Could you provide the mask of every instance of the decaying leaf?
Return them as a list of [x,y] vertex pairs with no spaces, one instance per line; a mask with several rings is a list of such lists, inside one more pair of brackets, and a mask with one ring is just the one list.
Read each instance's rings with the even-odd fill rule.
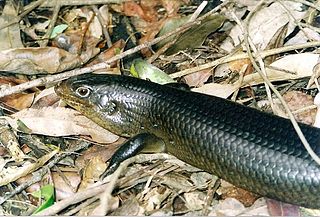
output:
[[206,69],[184,76],[183,78],[187,85],[194,87],[200,87],[204,85],[204,84],[209,78],[212,74],[211,69]]
[[[15,109],[20,110],[30,107],[34,99],[34,97],[35,93],[18,93],[10,95],[0,98],[0,102],[1,102],[10,107]],[[14,78],[16,77],[7,77],[1,76],[0,79],[0,85],[3,85],[4,88],[9,88],[10,86],[14,86],[21,83],[26,82],[26,80],[20,79]]]
[[[310,106],[314,105],[314,101],[313,97],[305,93],[298,91],[287,91],[283,96],[284,100],[286,101],[288,106],[291,111],[296,111],[301,110],[309,106]],[[312,109],[307,109],[298,113],[294,113],[296,120],[303,123],[311,125],[315,122],[316,111],[316,107]]]
[[18,119],[22,122],[30,129],[32,133],[53,136],[85,135],[90,136],[93,141],[103,143],[111,143],[117,140],[119,137],[113,134],[99,126],[92,121],[87,118],[76,111],[71,109],[63,108],[55,108],[48,107],[40,109],[26,109],[14,114],[10,117],[5,117],[11,126],[16,130],[18,130]]
[[192,27],[180,36],[174,44],[166,51],[166,55],[171,55],[185,49],[190,49],[198,47],[203,43],[205,39],[209,34],[214,32],[220,28],[223,24],[226,19],[227,18],[222,15],[218,14],[214,14],[214,15],[208,17],[204,20],[202,21],[200,25],[196,25]]

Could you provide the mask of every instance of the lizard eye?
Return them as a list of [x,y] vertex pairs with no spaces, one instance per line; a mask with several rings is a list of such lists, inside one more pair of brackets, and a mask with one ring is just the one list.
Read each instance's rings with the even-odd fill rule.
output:
[[91,92],[91,89],[88,87],[80,86],[82,87],[78,87],[75,92],[79,97],[85,98],[89,96]]

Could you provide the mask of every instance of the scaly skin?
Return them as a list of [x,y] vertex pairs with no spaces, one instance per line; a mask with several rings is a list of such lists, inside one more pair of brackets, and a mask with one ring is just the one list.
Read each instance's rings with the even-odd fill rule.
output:
[[[142,133],[148,133],[153,134],[163,140],[169,153],[190,164],[220,177],[235,185],[264,196],[290,203],[312,208],[320,208],[320,166],[313,161],[305,149],[288,119],[269,114],[220,98],[183,90],[130,77],[113,75],[85,75],[70,79],[61,83],[55,90],[60,97],[70,105],[103,127],[117,134],[128,137]],[[320,156],[320,129],[306,125],[300,124],[302,130],[314,151]]]

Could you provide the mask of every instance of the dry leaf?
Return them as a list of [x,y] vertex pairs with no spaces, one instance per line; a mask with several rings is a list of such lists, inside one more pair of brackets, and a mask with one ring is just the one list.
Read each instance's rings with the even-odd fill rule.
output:
[[106,145],[92,146],[87,149],[81,153],[81,155],[76,159],[75,163],[77,167],[81,169],[85,167],[86,166],[88,161],[94,157],[98,156],[102,158],[103,162],[105,162],[109,160],[117,149],[126,141],[125,139],[120,137],[116,142]]
[[[291,33],[295,26],[296,25],[292,18],[292,16],[297,20],[302,19],[305,15],[307,11],[301,11],[301,3],[294,2],[290,1],[282,1],[281,3],[277,2],[272,3],[269,7],[264,7],[256,12],[250,20],[249,25],[249,36],[252,40],[254,44],[258,46],[259,50],[264,50],[277,31],[289,22],[288,30],[288,34]],[[233,50],[235,46],[239,45],[242,40],[243,42],[243,33],[238,25],[231,30],[229,37],[230,36],[234,42],[229,44],[227,39],[221,47],[229,52]],[[291,12],[288,14],[287,8]]]
[[237,200],[233,198],[227,198],[216,206],[213,211],[208,215],[210,216],[214,215],[223,216],[235,216],[240,214],[245,211],[245,209],[244,205]]
[[20,25],[18,22],[14,23],[10,23],[14,20],[18,20],[18,13],[17,9],[14,4],[15,4],[14,0],[13,2],[7,2],[2,10],[0,18],[0,25],[3,26],[7,26],[5,25],[10,24],[9,26],[5,28],[1,28],[0,33],[0,39],[1,37],[0,44],[0,50],[5,50],[13,48],[20,48],[24,47],[22,42],[21,41],[20,29]]
[[224,84],[212,83],[208,83],[210,84],[206,84],[201,87],[197,88],[192,88],[192,91],[215,96],[223,98],[228,98],[234,91],[238,89],[237,85],[231,84]]
[[[17,110],[21,110],[30,107],[33,101],[35,93],[28,93],[30,94],[24,93],[17,93],[15,94],[10,95],[0,98],[0,101],[9,106]],[[4,85],[4,88],[7,88],[11,86],[14,86],[21,83],[26,82],[25,80],[14,78],[16,77],[0,77],[0,85]]]
[[23,94],[25,93],[17,93],[19,94],[14,94],[1,98],[0,101],[14,109],[19,110],[25,109],[30,107],[32,104],[34,97],[35,93]]
[[17,73],[30,75],[37,74],[44,74],[48,73],[50,74],[59,72],[81,66],[84,60],[77,55],[69,53],[61,49],[52,47],[48,47],[44,48],[28,48],[12,49],[0,52],[0,70],[5,71],[11,71]]
[[204,85],[204,84],[209,78],[212,75],[211,70],[212,69],[207,69],[200,71],[184,76],[183,78],[188,86],[199,87]]
[[184,197],[186,202],[185,204],[188,209],[192,211],[196,210],[200,210],[204,208],[203,207],[205,203],[206,194],[202,192],[198,191],[192,191],[194,192],[184,193]]
[[96,156],[89,160],[86,165],[83,172],[83,178],[80,185],[79,190],[80,191],[86,189],[96,181],[100,178],[99,177],[106,169],[107,168],[105,163],[100,156]]
[[82,115],[78,112],[74,110],[65,108],[55,108],[47,107],[40,109],[26,109],[14,114],[9,117],[5,117],[9,123],[15,130],[19,130],[17,121],[20,120],[30,129],[32,133],[37,134],[53,136],[85,135],[90,136],[93,141],[101,143],[111,143],[116,141],[119,137],[106,130],[99,126],[89,119]]
[[75,172],[63,172],[63,174],[70,184],[71,185],[68,185],[58,172],[53,172],[52,175],[53,181],[55,188],[56,199],[59,200],[66,199],[64,198],[72,197],[76,192],[76,190],[79,184],[80,184],[81,178],[79,174]]
[[278,201],[271,199],[267,199],[266,201],[268,206],[268,210],[271,216],[301,216],[299,209],[299,206],[286,203]]
[[35,98],[33,103],[31,107],[32,108],[36,109],[50,106],[59,101],[60,98],[57,95],[54,90],[54,87],[49,88],[45,89],[38,94]]

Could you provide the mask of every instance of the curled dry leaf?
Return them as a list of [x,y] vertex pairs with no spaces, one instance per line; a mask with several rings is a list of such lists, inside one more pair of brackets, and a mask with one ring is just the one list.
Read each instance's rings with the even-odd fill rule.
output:
[[211,69],[206,69],[184,76],[183,78],[188,85],[190,86],[199,87],[204,85],[204,84],[209,78],[212,74]]
[[145,201],[143,205],[143,206],[147,212],[150,212],[154,210],[155,209],[159,209],[166,198],[171,194],[171,190],[167,189],[169,188],[159,187],[154,187],[156,188],[148,189],[149,190],[143,199]]
[[131,195],[131,197],[124,201],[122,205],[111,213],[108,215],[115,216],[140,216],[145,215],[145,211],[143,207],[139,204],[139,202],[135,196],[133,195]]
[[[79,174],[75,172],[63,172],[63,174],[68,181],[70,185],[68,185],[58,172],[52,172],[49,174],[53,176],[52,177],[55,189],[55,195],[57,200],[61,200],[73,196],[76,191],[81,179]],[[43,183],[39,182],[38,182],[34,184],[25,189],[27,193],[31,193],[40,190],[41,184]],[[32,179],[32,174],[29,174],[16,180],[16,183],[20,185]]]
[[86,166],[88,161],[93,158],[98,156],[105,162],[109,160],[117,149],[126,141],[124,138],[120,137],[116,142],[106,145],[98,145],[92,146],[82,152],[80,156],[76,158],[75,165],[78,167],[76,168],[82,169]]
[[31,133],[52,136],[60,136],[81,135],[85,135],[90,136],[93,141],[100,143],[111,143],[116,141],[119,137],[112,133],[99,126],[89,119],[82,115],[78,112],[74,110],[65,108],[56,108],[46,107],[39,109],[26,109],[14,114],[11,116],[6,118],[9,123],[15,130],[19,130],[17,121],[19,120],[24,123],[31,131]]
[[266,201],[268,206],[268,210],[272,217],[273,216],[301,216],[299,209],[299,206],[286,203],[279,201],[278,201],[271,199],[267,199]]
[[11,20],[16,20],[18,19],[18,15],[19,13],[17,7],[14,6],[14,2],[7,2],[2,10],[0,18],[0,22],[1,26],[9,24],[6,28],[1,28],[0,31],[0,39],[1,37],[0,46],[0,50],[4,50],[8,49],[13,48],[23,47],[23,42],[22,44],[21,37],[20,32],[21,32],[20,28],[20,24],[18,22],[14,23],[10,23],[13,21]]
[[39,108],[46,107],[50,106],[59,101],[60,98],[57,95],[54,90],[54,87],[50,87],[52,88],[47,88],[41,91],[35,98],[33,103],[31,107],[35,109]]

